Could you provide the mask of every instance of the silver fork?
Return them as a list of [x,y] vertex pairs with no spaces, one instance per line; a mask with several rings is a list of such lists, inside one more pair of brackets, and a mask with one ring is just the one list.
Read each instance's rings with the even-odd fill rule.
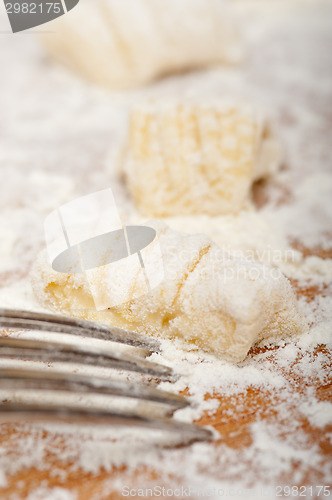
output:
[[[0,337],[0,385],[0,389],[8,391],[40,391],[41,397],[39,402],[28,401],[22,402],[0,401],[0,421],[8,421],[8,417],[17,420],[37,419],[62,421],[89,422],[110,425],[133,426],[176,432],[187,442],[212,439],[213,433],[208,429],[201,426],[180,422],[170,418],[174,411],[190,404],[185,397],[157,389],[147,382],[143,383],[136,383],[94,376],[80,375],[73,373],[71,365],[96,366],[130,372],[137,372],[155,379],[174,381],[177,377],[169,367],[129,354],[110,350],[110,345],[115,342],[145,349],[150,353],[160,351],[160,343],[156,340],[116,327],[110,327],[89,321],[56,315],[0,308],[0,327],[14,329],[47,331],[70,335],[70,342],[62,342],[61,338],[54,340]],[[114,409],[96,409],[73,404],[67,401],[45,403],[42,399],[42,391],[50,391],[80,395],[98,395],[129,398],[160,405],[165,409],[166,417],[146,416],[145,412]],[[52,368],[47,369],[16,366],[11,368],[1,366],[4,359],[52,362],[62,362],[69,369],[59,371]],[[78,337],[87,337],[106,341],[96,346],[85,346]],[[103,350],[103,344],[107,349]]]

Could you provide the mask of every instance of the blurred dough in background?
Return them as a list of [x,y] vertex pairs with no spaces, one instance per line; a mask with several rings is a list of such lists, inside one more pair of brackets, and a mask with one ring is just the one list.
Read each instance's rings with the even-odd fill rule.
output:
[[229,5],[223,0],[86,0],[81,2],[69,13],[54,21],[54,32],[43,34],[44,45],[52,56],[90,81],[114,89],[123,89],[138,86],[168,73],[218,64],[222,62],[235,63],[241,59],[242,50],[238,30]]
[[274,173],[279,166],[281,158],[280,146],[267,120],[261,112],[244,103],[232,103],[211,100],[213,102],[148,104],[134,107],[131,113],[127,140],[123,157],[123,168],[128,188],[138,208],[143,215],[160,217],[177,215],[204,214],[215,215],[238,212],[249,205],[252,182]]

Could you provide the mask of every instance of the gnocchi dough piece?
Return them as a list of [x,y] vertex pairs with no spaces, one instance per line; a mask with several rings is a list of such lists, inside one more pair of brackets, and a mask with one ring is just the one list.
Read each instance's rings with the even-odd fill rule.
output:
[[206,213],[213,216],[221,214],[237,213],[249,204],[251,186],[253,182],[274,172],[279,166],[281,154],[279,144],[274,136],[268,123],[260,113],[245,105],[217,102],[205,105],[197,103],[179,104],[169,103],[158,105],[151,103],[133,109],[130,117],[128,139],[124,156],[123,169],[129,190],[140,212],[145,215],[158,217]]
[[81,2],[68,14],[54,21],[54,33],[49,33],[43,36],[44,43],[50,54],[92,82],[115,89],[122,89],[144,84],[162,75],[177,71],[216,64],[221,62],[234,63],[241,59],[242,51],[238,33],[230,8],[224,0],[87,0]]
[[[189,235],[171,230],[164,223],[155,223],[164,260],[165,280],[150,292],[119,306],[101,311],[95,310],[89,287],[82,274],[68,274],[55,272],[46,261],[46,254],[41,254],[32,271],[32,284],[35,295],[46,306],[66,314],[125,328],[152,336],[184,339],[187,343],[231,362],[239,362],[244,359],[252,345],[260,341],[269,342],[307,331],[307,326],[298,311],[295,297],[289,282],[278,269],[269,267],[260,263],[227,255],[205,235]],[[133,275],[132,289],[136,279]]]

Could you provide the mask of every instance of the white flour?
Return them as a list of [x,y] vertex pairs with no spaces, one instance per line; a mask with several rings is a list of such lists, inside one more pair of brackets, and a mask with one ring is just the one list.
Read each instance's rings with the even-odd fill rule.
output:
[[[139,92],[111,94],[88,86],[47,61],[34,35],[1,35],[6,43],[0,45],[0,103],[1,113],[0,136],[0,235],[0,306],[38,308],[31,292],[27,275],[37,253],[43,246],[43,221],[46,214],[65,201],[103,188],[115,176],[109,159],[114,156],[125,118],[122,108],[139,97],[154,96],[231,93],[248,97],[269,109],[285,149],[284,169],[264,187],[270,201],[259,210],[243,213],[236,217],[216,217],[174,218],[166,220],[172,227],[189,232],[205,232],[220,245],[277,266],[302,289],[312,287],[318,290],[316,300],[300,298],[299,305],[311,327],[310,332],[296,341],[265,352],[251,355],[240,365],[231,365],[199,352],[185,352],[173,343],[165,342],[163,353],[151,358],[170,365],[183,376],[174,384],[164,383],[160,387],[177,392],[188,387],[196,408],[177,411],[177,419],[191,421],[207,410],[213,414],[219,403],[213,399],[203,400],[206,393],[218,392],[228,398],[238,394],[238,406],[228,406],[223,412],[222,421],[232,420],[246,410],[244,392],[249,387],[269,395],[271,409],[277,413],[276,419],[264,419],[264,414],[250,428],[250,443],[238,450],[223,442],[217,446],[198,444],[182,449],[165,450],[146,446],[146,441],[131,437],[129,446],[111,442],[112,431],[89,429],[66,434],[66,445],[58,457],[65,470],[52,469],[52,474],[65,480],[65,471],[80,466],[85,471],[111,470],[113,465],[128,464],[129,470],[146,465],[157,468],[168,485],[173,481],[191,485],[230,488],[234,476],[239,486],[250,486],[255,477],[255,484],[275,484],[282,473],[297,465],[294,483],[301,484],[309,468],[314,467],[327,482],[332,474],[318,446],[299,427],[306,418],[314,430],[331,423],[332,405],[311,388],[313,379],[327,385],[329,357],[325,350],[314,353],[317,344],[331,345],[332,311],[331,299],[332,275],[332,259],[302,255],[303,248],[329,250],[332,246],[332,192],[330,154],[332,61],[330,52],[332,13],[328,2],[295,2],[288,8],[284,2],[267,5],[237,5],[239,12],[247,19],[248,57],[241,69],[218,70],[170,78]],[[62,437],[55,426],[48,426],[49,438],[43,439],[43,426],[34,426],[29,434],[22,434],[11,444],[11,454],[0,452],[1,484],[5,483],[7,475],[30,465],[42,469],[50,467],[45,458],[48,452],[54,452]],[[114,178],[112,187],[127,219],[137,218],[121,184]],[[32,498],[71,499],[76,497],[62,488],[48,490],[45,484]],[[0,29],[7,30],[7,21],[3,16],[0,20]],[[292,370],[299,375],[300,379],[286,376]],[[105,484],[105,495],[115,484]],[[286,422],[287,437],[280,422]],[[292,368],[292,363],[301,356],[301,360]],[[298,383],[302,390],[295,392]],[[294,241],[301,244],[293,248]]]

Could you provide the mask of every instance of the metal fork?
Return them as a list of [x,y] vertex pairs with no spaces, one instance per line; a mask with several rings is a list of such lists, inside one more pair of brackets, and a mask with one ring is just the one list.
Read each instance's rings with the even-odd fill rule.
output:
[[[8,421],[8,415],[13,419],[34,419],[82,422],[93,422],[110,425],[133,426],[176,432],[187,442],[212,439],[213,433],[208,429],[201,426],[179,422],[169,417],[175,410],[186,407],[190,404],[185,397],[157,389],[147,382],[142,383],[123,381],[100,377],[74,374],[72,365],[91,366],[107,368],[130,372],[137,372],[155,379],[174,381],[177,377],[169,367],[126,353],[119,353],[110,349],[112,342],[120,343],[145,349],[149,353],[160,351],[160,343],[156,340],[116,327],[110,327],[89,321],[57,315],[7,309],[0,309],[0,327],[23,330],[35,330],[68,334],[66,343],[60,338],[55,340],[0,337],[0,386],[0,390],[13,391],[40,391],[41,397],[39,402],[28,401],[24,402],[0,401],[0,421]],[[114,409],[96,409],[73,404],[65,400],[60,402],[42,402],[42,391],[50,391],[80,395],[102,395],[106,397],[121,397],[144,401],[164,407],[167,417],[147,416],[143,412]],[[62,362],[69,368],[61,371],[48,367],[48,369],[17,366],[10,368],[1,366],[4,359],[52,362]],[[86,337],[103,340],[98,346],[88,346],[83,344],[78,337]]]

